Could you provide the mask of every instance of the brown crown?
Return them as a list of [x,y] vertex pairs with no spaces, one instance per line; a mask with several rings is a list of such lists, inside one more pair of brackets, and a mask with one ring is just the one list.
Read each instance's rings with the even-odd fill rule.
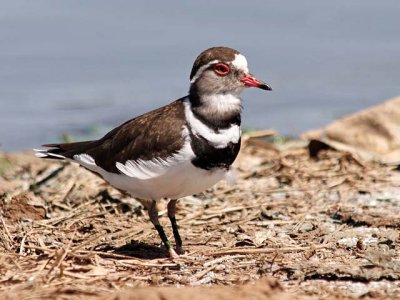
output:
[[200,67],[207,64],[211,61],[216,60],[223,62],[230,62],[234,60],[235,58],[235,54],[241,53],[234,49],[226,47],[212,47],[202,52],[196,59],[193,65],[192,70],[190,76],[190,80],[193,78]]

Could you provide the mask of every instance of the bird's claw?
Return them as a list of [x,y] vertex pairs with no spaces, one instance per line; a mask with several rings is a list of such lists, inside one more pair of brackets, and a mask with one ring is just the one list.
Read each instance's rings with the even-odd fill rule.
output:
[[169,249],[168,250],[168,254],[171,259],[175,259],[180,257],[179,256],[176,251],[172,248],[171,248]]
[[176,246],[176,248],[175,249],[177,254],[182,255],[185,253],[185,252],[182,246]]

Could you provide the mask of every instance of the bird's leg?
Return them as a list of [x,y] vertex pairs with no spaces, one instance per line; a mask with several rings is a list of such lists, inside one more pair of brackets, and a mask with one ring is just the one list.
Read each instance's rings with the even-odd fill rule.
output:
[[148,208],[148,211],[150,219],[153,224],[158,232],[159,235],[163,243],[167,249],[168,253],[171,258],[175,258],[179,256],[177,254],[175,251],[172,247],[166,235],[164,230],[159,221],[158,215],[158,211],[156,205],[156,201],[153,200],[150,204]]
[[175,216],[176,210],[176,206],[177,200],[170,200],[170,201],[167,206],[168,214],[169,219],[170,219],[176,244],[176,252],[179,254],[183,254],[184,252],[182,245],[182,240],[179,233],[178,228],[178,227]]

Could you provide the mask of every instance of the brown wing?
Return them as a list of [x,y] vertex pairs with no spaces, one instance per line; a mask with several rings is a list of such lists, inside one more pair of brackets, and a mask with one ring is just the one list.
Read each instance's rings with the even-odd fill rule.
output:
[[165,158],[178,151],[183,147],[184,141],[182,134],[182,129],[186,123],[185,119],[183,98],[168,105],[162,107],[130,120],[111,131],[102,138],[98,140],[73,143],[57,144],[49,144],[44,146],[52,148],[46,152],[60,155],[71,158],[76,154],[81,154],[85,153],[93,157],[97,165],[110,172],[119,173],[116,167],[116,162],[124,163],[128,160],[139,160],[137,159],[149,160],[155,157]]

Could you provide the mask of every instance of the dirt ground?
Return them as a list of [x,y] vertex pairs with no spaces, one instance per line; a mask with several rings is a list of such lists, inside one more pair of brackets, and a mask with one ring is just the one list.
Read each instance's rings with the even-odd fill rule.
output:
[[[305,146],[296,142],[273,146],[257,139],[246,139],[241,154],[236,163],[238,180],[232,187],[223,182],[202,194],[184,198],[179,202],[177,217],[186,252],[180,259],[170,260],[160,246],[159,238],[142,207],[138,202],[108,186],[100,178],[73,164],[35,159],[32,153],[0,154],[0,299],[190,299],[350,299],[354,298],[373,299],[400,298],[400,172],[392,167],[358,160],[349,154],[328,150],[321,151],[317,158],[310,158]],[[163,201],[160,205],[161,221],[171,237],[171,229]]]

